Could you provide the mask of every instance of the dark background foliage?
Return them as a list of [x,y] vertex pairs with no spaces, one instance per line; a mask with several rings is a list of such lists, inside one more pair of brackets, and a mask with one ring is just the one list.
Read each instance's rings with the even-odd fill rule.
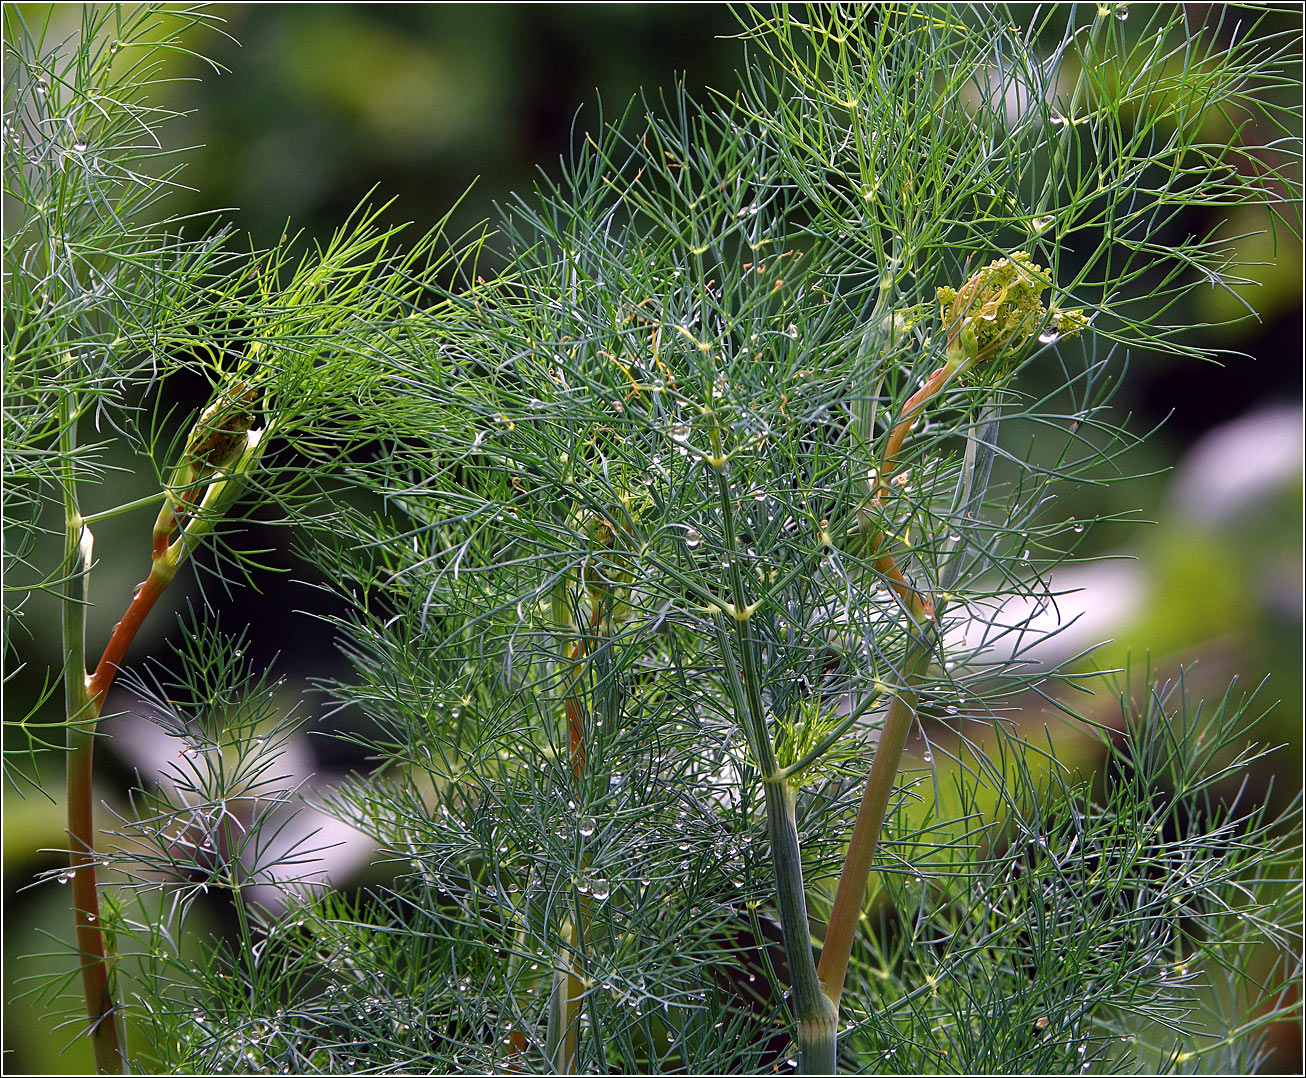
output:
[[[274,241],[286,226],[325,236],[373,189],[381,200],[398,196],[390,215],[422,225],[436,218],[474,182],[454,221],[469,228],[489,213],[491,203],[531,184],[539,168],[553,175],[572,144],[643,86],[651,99],[681,78],[696,95],[731,86],[744,52],[733,16],[723,5],[219,5],[230,38],[198,33],[191,45],[227,69],[216,75],[195,58],[177,56],[166,93],[169,106],[194,112],[166,132],[169,146],[193,146],[171,212],[200,212],[219,207],[257,243]],[[1240,239],[1263,263],[1260,280],[1241,293],[1257,314],[1207,340],[1229,352],[1220,365],[1133,355],[1116,405],[1137,432],[1160,428],[1127,463],[1142,479],[1076,494],[1087,516],[1133,511],[1136,522],[1099,527],[1090,538],[1089,553],[1138,560],[1102,562],[1082,598],[1086,627],[1111,642],[1093,659],[1102,668],[1146,660],[1164,677],[1193,662],[1195,684],[1217,693],[1234,672],[1253,684],[1268,672],[1263,702],[1282,701],[1258,732],[1262,741],[1284,745],[1252,796],[1285,799],[1301,782],[1302,675],[1301,516],[1301,244],[1281,228],[1277,236]],[[20,892],[36,871],[52,867],[64,842],[59,807],[30,792],[23,801],[7,789],[4,852],[6,911],[6,1071],[47,1071],[81,1067],[81,1043],[60,1055],[70,1038],[15,997],[15,980],[39,968],[14,957],[47,948],[37,932],[65,933],[66,901],[53,887]],[[254,528],[247,541],[274,571],[258,575],[258,605],[189,583],[190,602],[212,601],[229,631],[250,622],[249,646],[255,661],[276,659],[293,684],[340,670],[328,629],[299,612],[323,607],[304,583],[285,530]],[[147,521],[130,516],[104,524],[97,549],[124,551],[120,563],[97,574],[93,650],[145,569]],[[34,605],[20,649],[36,670],[58,661],[54,607]],[[327,777],[360,765],[340,743],[321,736],[306,740],[314,770]],[[106,790],[121,789],[140,761],[128,741],[100,753]],[[1194,325],[1228,316],[1233,298],[1207,293],[1186,315]],[[1298,1031],[1284,1029],[1270,1066],[1288,1073],[1300,1067]],[[148,492],[126,458],[103,503]],[[157,614],[133,650],[138,661],[176,627],[173,617]],[[22,713],[40,682],[21,676],[5,687]],[[1300,28],[1300,13],[1286,6],[1271,15],[1285,29]],[[1264,222],[1247,212],[1229,233],[1251,232]],[[1192,4],[1192,20],[1214,19],[1214,5]],[[23,5],[29,23],[45,19],[44,5]],[[74,30],[77,10],[71,6],[53,16]],[[42,776],[54,780],[61,761],[41,760]],[[301,709],[316,729],[313,699]],[[1193,220],[1187,230],[1202,234],[1209,223]]]

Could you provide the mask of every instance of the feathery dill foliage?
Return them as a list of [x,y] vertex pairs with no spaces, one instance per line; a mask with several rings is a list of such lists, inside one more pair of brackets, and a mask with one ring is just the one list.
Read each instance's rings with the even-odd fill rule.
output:
[[[392,429],[403,417],[372,405],[381,370],[375,359],[421,295],[439,226],[401,252],[375,210],[361,206],[328,242],[308,246],[289,234],[271,251],[250,251],[218,221],[166,216],[166,195],[180,183],[177,151],[165,148],[159,132],[171,115],[151,94],[171,80],[170,53],[190,53],[198,30],[216,30],[217,18],[197,7],[86,8],[79,31],[65,40],[52,40],[50,22],[30,27],[17,7],[6,9],[4,159],[6,209],[5,262],[4,466],[7,592],[5,638],[12,645],[27,594],[65,589],[70,566],[35,555],[50,524],[41,514],[47,504],[78,508],[68,495],[80,484],[96,486],[107,477],[109,447],[125,445],[139,455],[138,471],[153,475],[140,502],[164,501],[191,424],[159,413],[165,382],[180,371],[200,372],[215,386],[215,401],[243,386],[264,444],[291,441],[302,457],[289,467],[245,469],[244,484],[285,504],[289,520],[329,463]],[[199,530],[226,532],[237,522],[230,511]],[[81,512],[88,524],[118,513],[95,506]],[[240,566],[241,556],[228,546],[218,571]],[[50,732],[28,723],[32,744],[43,743]]]
[[[741,88],[699,104],[675,90],[583,135],[558,175],[503,209],[493,244],[502,273],[437,295],[374,282],[387,239],[366,215],[292,271],[283,250],[251,262],[211,235],[183,302],[150,307],[128,295],[142,336],[96,318],[55,320],[31,301],[12,340],[53,415],[66,399],[140,426],[134,404],[188,342],[221,339],[229,350],[191,363],[267,390],[256,421],[309,446],[314,469],[363,434],[341,387],[365,377],[396,440],[352,477],[386,497],[381,514],[338,505],[313,553],[355,608],[339,627],[357,676],[332,691],[367,719],[354,735],[379,763],[375,774],[318,797],[379,843],[389,882],[354,897],[292,885],[312,850],[278,841],[290,795],[269,796],[278,732],[264,743],[268,685],[200,625],[177,686],[135,679],[139,693],[189,748],[163,785],[139,793],[109,859],[124,871],[112,920],[141,1062],[162,1070],[754,1072],[774,1068],[976,1072],[1177,1070],[1254,1065],[1262,1030],[1287,1014],[1298,961],[1296,831],[1230,792],[1259,751],[1246,745],[1255,705],[1235,693],[1202,710],[1177,686],[1122,685],[1105,790],[1068,771],[1010,710],[1041,699],[1071,718],[1082,662],[1058,671],[1032,657],[1057,598],[1055,576],[1086,522],[1060,519],[1053,499],[1071,484],[1112,482],[1132,441],[1107,411],[1122,345],[1202,357],[1203,343],[1180,333],[1178,305],[1240,282],[1237,248],[1222,231],[1188,236],[1181,212],[1262,206],[1277,228],[1296,189],[1298,115],[1275,109],[1270,90],[1293,77],[1297,42],[1245,24],[1230,42],[1167,7],[1069,9],[885,6],[746,12]],[[888,759],[881,847],[839,992],[814,949],[845,921],[835,892],[871,756]],[[63,437],[68,418],[32,422],[31,497],[94,476],[95,452]],[[232,892],[240,930],[198,957],[180,941],[185,912],[205,886]],[[928,717],[937,761],[897,782],[889,742]],[[383,266],[400,283],[417,273],[415,256]],[[254,884],[277,891],[287,911],[245,894]],[[249,481],[277,497],[261,458]]]
[[[1226,236],[1174,234],[1180,211],[1265,205],[1276,221],[1297,160],[1296,117],[1267,103],[1266,89],[1290,77],[1294,43],[1241,27],[1232,46],[1164,8],[1138,9],[1128,33],[1114,7],[1064,25],[1065,10],[1021,12],[887,6],[746,14],[743,88],[700,106],[682,93],[632,103],[616,123],[582,135],[561,174],[503,210],[499,236],[506,272],[450,301],[467,312],[435,348],[397,354],[404,393],[430,405],[429,437],[374,477],[390,494],[388,515],[360,517],[329,566],[353,587],[360,614],[347,635],[359,678],[338,692],[372,719],[383,778],[335,794],[337,810],[383,844],[399,875],[382,908],[350,919],[350,931],[390,941],[396,908],[449,962],[435,1051],[449,1068],[748,1072],[819,1052],[810,936],[821,939],[871,740],[895,695],[944,715],[953,764],[909,781],[889,806],[870,929],[855,942],[844,998],[818,978],[837,1011],[840,1068],[974,1071],[1182,1068],[1230,1051],[1247,1062],[1295,967],[1290,905],[1298,896],[1285,821],[1221,800],[1226,765],[1182,730],[1202,724],[1208,744],[1236,744],[1249,706],[1231,699],[1198,721],[1173,687],[1120,709],[1127,741],[1106,743],[1121,775],[1103,799],[1002,717],[1021,692],[1073,714],[1064,675],[1028,659],[1056,593],[1049,577],[1085,524],[1056,516],[1057,488],[1110,481],[1131,439],[1107,415],[1120,345],[1206,355],[1172,320],[1177,303],[1240,282],[1236,249]],[[339,982],[388,1011],[434,960],[387,944]],[[1256,940],[1284,962],[1224,1018],[1194,1019],[1196,1002],[1249,988]],[[1025,364],[1058,370],[1053,390],[1032,394],[1016,376]],[[392,1045],[339,1060],[403,1067]],[[1242,144],[1254,119],[1268,138],[1259,151]],[[908,616],[927,595],[936,619]]]

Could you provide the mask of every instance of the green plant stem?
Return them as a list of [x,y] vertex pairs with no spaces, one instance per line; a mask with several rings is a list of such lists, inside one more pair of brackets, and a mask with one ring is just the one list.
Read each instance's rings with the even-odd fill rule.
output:
[[736,698],[744,703],[743,723],[751,732],[750,741],[762,773],[770,844],[783,942],[790,973],[791,1006],[795,1021],[800,1074],[833,1074],[837,1014],[821,990],[813,952],[795,811],[795,791],[776,758],[767,725],[753,637],[749,622],[751,616],[740,567],[733,553],[737,546],[734,513],[719,428],[712,428],[712,439],[715,477],[726,545],[731,554],[728,567],[738,665],[728,633],[719,631],[726,677]]
[[580,1003],[584,990],[584,984],[577,970],[576,956],[584,949],[588,926],[592,913],[592,903],[587,895],[580,895],[578,925],[568,922],[563,926],[562,936],[565,941],[555,965],[554,981],[546,1033],[546,1053],[558,1074],[575,1074],[578,1059],[577,1037]]
[[569,947],[574,938],[574,929],[570,923],[561,929],[565,943],[555,964],[553,988],[551,993],[545,1043],[546,1056],[557,1073],[568,1074],[574,1072],[576,1060],[576,1041],[573,1025],[573,994],[579,995],[580,984],[574,970]]
[[778,772],[764,782],[768,830],[776,879],[777,901],[786,956],[790,968],[792,1003],[796,1024],[796,1039],[799,1055],[799,1072],[803,1074],[835,1074],[837,1019],[837,1010],[822,990],[813,955],[795,812],[795,791],[791,783]]
[[[577,1068],[577,1030],[579,1019],[580,1000],[583,992],[583,984],[577,973],[575,962],[570,960],[570,955],[565,978],[565,994],[563,1016],[564,1021],[561,1056],[558,1066],[559,1073],[570,1074],[575,1073]],[[579,931],[573,926],[568,926],[568,933],[575,947],[578,938],[583,938],[583,929]],[[586,918],[588,911],[582,910],[582,921]],[[586,900],[582,897],[581,904],[583,908],[586,904]]]
[[83,519],[84,523],[91,524],[116,517],[137,509],[155,504],[166,499],[166,492],[161,491],[151,495],[121,504],[109,509],[86,515]]
[[85,618],[94,538],[78,510],[73,454],[76,448],[76,410],[70,393],[64,393],[60,401],[61,482],[65,509],[65,572],[61,607],[67,756],[66,767],[69,867],[75,934],[92,1048],[97,1074],[123,1073],[125,1062],[117,1011],[112,995],[99,903],[94,846],[93,750],[99,706],[86,673]]

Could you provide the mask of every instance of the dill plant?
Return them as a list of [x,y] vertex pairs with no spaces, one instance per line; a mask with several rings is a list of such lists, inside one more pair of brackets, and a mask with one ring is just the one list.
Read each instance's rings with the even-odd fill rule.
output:
[[[245,892],[270,878],[260,856],[276,795],[257,804],[276,754],[251,733],[263,711],[233,687],[252,675],[231,659],[240,649],[199,620],[183,657],[190,690],[159,697],[162,722],[187,754],[213,753],[216,759],[175,767],[166,795],[144,790],[114,852],[97,850],[92,757],[102,710],[137,632],[181,568],[203,548],[220,586],[241,584],[251,559],[223,542],[253,502],[279,504],[288,522],[308,524],[323,511],[318,500],[335,464],[404,420],[395,409],[370,411],[383,371],[374,359],[417,308],[427,275],[438,270],[436,229],[401,250],[375,208],[360,207],[327,242],[310,246],[289,235],[272,250],[251,251],[217,221],[168,218],[159,205],[179,178],[155,131],[169,116],[149,95],[169,79],[167,61],[198,29],[217,25],[202,9],[84,10],[79,31],[64,42],[51,37],[51,12],[33,29],[16,8],[5,9],[5,546],[7,594],[53,593],[61,607],[63,718],[50,724],[38,717],[53,681],[27,716],[8,720],[25,739],[14,753],[34,765],[37,751],[65,741],[69,864],[55,876],[70,892],[88,1032],[99,1072],[120,1072],[127,1064],[121,1000],[113,983],[117,937],[130,929],[120,902],[101,905],[97,871],[116,867],[146,892],[181,876],[229,889],[250,951]],[[88,651],[86,615],[97,557],[93,525],[159,507],[137,546],[112,557],[147,573],[101,651]],[[151,492],[118,505],[90,507],[109,470],[122,467],[113,450],[129,453]],[[212,386],[210,403],[179,426],[164,409],[187,371],[202,374]],[[51,531],[62,532],[62,558],[41,559],[40,538]],[[6,602],[6,658],[25,602]],[[38,781],[6,752],[6,774],[15,784]],[[297,460],[267,454],[278,442],[295,446]],[[61,510],[61,525],[49,528],[45,506]],[[155,911],[151,932],[169,931]]]
[[[28,289],[11,333],[17,400],[36,385],[14,486],[66,498],[96,467],[73,418],[102,403],[129,432],[176,339],[234,342],[204,363],[220,386],[212,405],[157,458],[159,529],[212,531],[239,510],[220,485],[238,479],[297,512],[247,433],[262,428],[308,446],[315,480],[340,443],[381,442],[337,473],[382,502],[337,498],[303,543],[352,608],[337,624],[355,675],[329,689],[378,769],[316,799],[378,843],[388,882],[353,895],[292,884],[313,851],[273,840],[288,793],[256,803],[276,764],[266,685],[213,626],[193,625],[178,674],[131,679],[164,726],[195,745],[171,787],[140,790],[104,861],[118,869],[110,936],[134,945],[116,1001],[141,1030],[143,1066],[200,1071],[1034,1072],[1251,1070],[1266,1026],[1296,1012],[1289,989],[1299,970],[1297,805],[1280,818],[1230,792],[1263,751],[1248,742],[1261,704],[1235,686],[1213,706],[1189,700],[1183,682],[1093,675],[1084,658],[1053,668],[1034,655],[1085,522],[1058,517],[1059,490],[1115,480],[1134,437],[1113,422],[1109,403],[1126,348],[1214,358],[1176,312],[1244,273],[1230,237],[1177,231],[1181,211],[1264,208],[1267,227],[1295,229],[1300,114],[1272,103],[1299,66],[1298,41],[1247,15],[1228,41],[1175,8],[1111,5],[1025,9],[898,5],[743,11],[740,88],[700,104],[676,89],[584,134],[559,174],[504,208],[484,255],[499,270],[440,285],[424,273],[431,237],[395,264],[365,214],[332,245],[280,276],[215,235],[194,243],[152,227],[124,254],[92,208],[88,245],[167,285],[162,312],[123,286],[133,317],[52,315],[40,292],[71,280],[7,241],[13,287]],[[1111,782],[1095,788],[1019,715],[1036,700],[1101,737]],[[199,958],[180,944],[187,911],[203,886],[233,893],[238,936]],[[89,562],[70,501],[67,557],[42,585],[61,589],[74,626]],[[90,741],[75,630],[68,649],[70,760]],[[349,402],[361,377],[386,426],[364,430]],[[1076,711],[1074,689],[1116,698],[1112,721]],[[11,109],[25,117],[42,72],[36,48]],[[928,734],[924,765],[899,772],[912,729]],[[284,911],[244,899],[253,884],[276,885]],[[106,34],[93,15],[78,47],[92,60]],[[328,395],[294,411],[291,377]],[[197,268],[159,277],[160,256]],[[32,230],[66,231],[33,211]]]

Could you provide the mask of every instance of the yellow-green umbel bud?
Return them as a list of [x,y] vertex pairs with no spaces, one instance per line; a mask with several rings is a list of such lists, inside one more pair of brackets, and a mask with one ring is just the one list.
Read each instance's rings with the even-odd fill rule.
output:
[[1018,359],[1034,339],[1049,332],[1064,336],[1078,332],[1088,324],[1082,310],[1049,312],[1042,302],[1042,293],[1051,285],[1050,274],[1023,251],[995,260],[975,273],[957,289],[942,287],[936,292],[945,333],[948,365],[955,373],[998,360]]

